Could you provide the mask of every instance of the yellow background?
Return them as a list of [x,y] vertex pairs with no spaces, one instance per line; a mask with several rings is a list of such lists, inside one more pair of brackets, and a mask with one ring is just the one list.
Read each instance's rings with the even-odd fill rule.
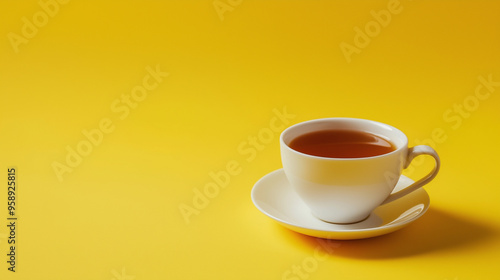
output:
[[[201,279],[490,279],[499,279],[500,240],[499,131],[500,85],[481,89],[483,100],[474,97],[480,76],[500,83],[500,5],[498,1],[402,1],[386,26],[374,24],[373,14],[398,3],[391,1],[220,1],[228,9],[219,15],[212,1],[88,1],[74,0],[52,6],[53,15],[44,19],[39,1],[0,1],[0,185],[0,279],[100,279],[104,280]],[[398,232],[372,239],[324,243],[283,228],[255,209],[249,194],[256,180],[281,166],[277,132],[252,158],[237,148],[268,129],[277,109],[294,116],[287,125],[321,117],[354,117],[372,119],[398,127],[407,134],[412,145],[433,139],[433,133],[443,133],[433,143],[442,160],[442,171],[426,188],[431,198],[431,208],[422,218]],[[59,181],[53,167],[54,162],[65,164],[68,146],[73,149],[86,138],[81,131],[97,129],[102,118],[111,120],[114,129]],[[7,167],[17,166],[17,273],[7,272]],[[208,174],[225,170],[227,162],[238,162],[240,172],[196,214],[185,220],[178,209],[182,205],[192,206],[195,192],[214,180]],[[111,109],[112,104],[142,84],[148,67],[170,73],[125,117]],[[355,46],[356,27],[364,31],[367,24],[373,27],[369,43],[347,59],[340,47],[342,42]],[[408,173],[415,179],[431,168],[432,160],[426,159]],[[41,25],[26,38],[23,34],[24,19]],[[301,275],[287,274],[294,268],[306,265],[309,271]],[[465,103],[465,114],[454,111]],[[11,41],[17,34],[27,41]]]

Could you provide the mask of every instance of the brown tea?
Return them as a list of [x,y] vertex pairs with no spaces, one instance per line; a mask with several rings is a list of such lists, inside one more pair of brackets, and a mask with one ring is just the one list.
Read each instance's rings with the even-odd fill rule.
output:
[[365,132],[348,130],[324,130],[309,133],[299,136],[289,143],[289,147],[299,152],[315,156],[334,158],[359,158],[376,156],[392,152],[396,149],[395,145],[389,141],[379,136]]

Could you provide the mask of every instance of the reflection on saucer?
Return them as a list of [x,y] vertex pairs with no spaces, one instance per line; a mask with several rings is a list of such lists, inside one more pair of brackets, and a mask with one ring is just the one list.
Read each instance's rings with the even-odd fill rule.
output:
[[386,225],[388,225],[400,223],[404,221],[410,221],[416,218],[417,217],[426,209],[424,204],[414,205],[411,209],[409,209],[399,216],[398,218],[391,222]]

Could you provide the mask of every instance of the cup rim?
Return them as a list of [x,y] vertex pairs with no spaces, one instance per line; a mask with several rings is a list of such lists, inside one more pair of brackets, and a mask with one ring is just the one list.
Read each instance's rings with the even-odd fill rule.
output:
[[[400,130],[390,125],[380,122],[372,120],[360,118],[338,117],[334,117],[330,118],[324,118],[314,119],[294,124],[286,128],[280,135],[280,145],[285,148],[294,153],[296,153],[306,157],[317,159],[333,161],[350,161],[369,160],[389,156],[399,152],[403,149],[408,148],[408,137]],[[393,151],[383,154],[375,156],[366,157],[348,158],[340,158],[317,156],[303,153],[293,149],[284,141],[284,137],[290,130],[295,129],[299,126],[309,125],[308,124],[320,122],[324,122],[325,121],[348,121],[365,122],[388,128],[395,131],[402,136],[403,144],[398,147]],[[389,139],[390,141],[394,143],[393,139]]]

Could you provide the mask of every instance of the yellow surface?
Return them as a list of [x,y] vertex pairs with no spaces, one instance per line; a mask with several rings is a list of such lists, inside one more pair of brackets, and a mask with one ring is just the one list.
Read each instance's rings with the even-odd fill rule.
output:
[[[217,1],[29,1],[0,1],[0,182],[0,279],[100,279],[105,280],[212,279],[499,279],[500,239],[499,137],[500,113],[500,3],[496,1],[260,1],[223,0]],[[289,231],[259,212],[249,199],[252,186],[261,176],[281,167],[278,144],[278,130],[297,122],[324,117],[360,117],[384,122],[404,130],[413,144],[431,143],[442,157],[442,170],[436,179],[426,187],[431,199],[430,209],[420,220],[397,232],[372,239],[353,241],[322,241]],[[7,169],[13,165],[17,170],[16,272],[8,271]],[[418,160],[406,174],[415,179],[429,170],[433,160]]]

